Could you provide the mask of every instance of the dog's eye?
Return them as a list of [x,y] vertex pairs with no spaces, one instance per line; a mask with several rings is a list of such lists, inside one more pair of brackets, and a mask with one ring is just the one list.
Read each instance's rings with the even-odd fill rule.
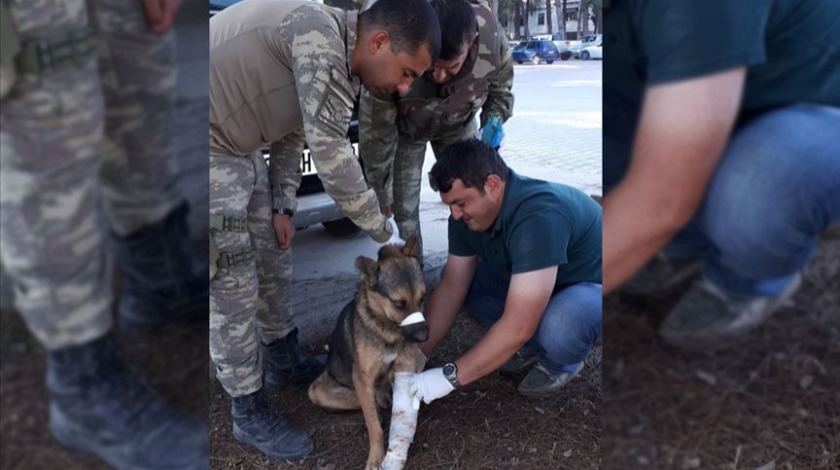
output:
[[392,301],[395,307],[399,309],[404,309],[406,305],[406,304],[404,301],[400,300],[394,300]]

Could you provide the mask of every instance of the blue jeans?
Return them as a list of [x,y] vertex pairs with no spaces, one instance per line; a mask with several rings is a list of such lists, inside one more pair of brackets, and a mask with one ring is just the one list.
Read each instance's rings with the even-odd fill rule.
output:
[[[807,264],[815,249],[820,233],[831,224],[840,221],[840,109],[806,104],[797,104],[766,113],[737,129],[727,146],[709,185],[703,202],[692,220],[669,244],[665,253],[676,258],[703,258],[705,276],[714,284],[733,294],[748,297],[779,294],[785,285]],[[629,149],[605,142],[605,158],[623,158],[619,155]],[[614,177],[605,185],[617,183]]]
[[[571,371],[586,358],[594,344],[602,334],[602,285],[595,283],[580,283],[568,286],[553,294],[543,315],[536,333],[519,352],[527,355],[538,354],[540,364],[553,375]],[[490,270],[480,261],[464,303],[465,310],[473,317],[484,324],[492,324],[499,320],[503,314],[511,276],[499,274]]]

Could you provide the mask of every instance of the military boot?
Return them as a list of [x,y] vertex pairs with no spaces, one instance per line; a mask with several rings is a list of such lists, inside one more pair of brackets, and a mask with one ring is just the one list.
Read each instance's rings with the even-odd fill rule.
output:
[[79,451],[95,454],[115,468],[136,470],[147,469],[209,469],[209,437],[206,425],[197,419],[171,407],[132,370],[123,362],[119,347],[112,333],[84,345],[70,347],[48,353],[47,386],[50,398],[49,426],[54,437],[66,446]]
[[285,420],[268,402],[265,398],[262,389],[244,396],[232,398],[233,434],[237,441],[255,447],[264,454],[274,459],[281,460],[298,460],[310,454],[314,447],[312,439],[308,433]]
[[207,274],[207,253],[199,251],[190,238],[186,220],[188,208],[185,202],[173,210],[161,221],[147,226],[125,237],[113,236],[117,260],[123,273],[123,285],[119,306],[119,323],[123,330],[137,332],[152,332],[171,322],[184,323],[207,320],[209,285]]
[[266,370],[264,384],[270,388],[282,387],[287,384],[303,385],[311,382],[323,371],[326,363],[326,355],[311,356],[300,351],[297,337],[299,329],[296,328],[285,337],[274,341],[268,344],[262,344],[263,356],[266,361]]

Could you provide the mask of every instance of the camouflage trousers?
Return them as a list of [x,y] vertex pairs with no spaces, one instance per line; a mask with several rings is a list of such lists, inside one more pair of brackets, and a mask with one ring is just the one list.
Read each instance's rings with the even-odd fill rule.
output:
[[8,0],[9,11],[23,41],[48,38],[89,26],[90,17],[98,44],[98,54],[59,68],[46,68],[37,74],[20,74],[7,94],[2,98],[0,132],[0,260],[15,284],[15,304],[33,333],[48,351],[83,343],[104,335],[112,326],[111,264],[105,236],[109,229],[123,236],[164,218],[182,199],[168,175],[172,174],[171,125],[176,79],[173,31],[161,36],[148,33],[142,1],[114,0]]
[[235,397],[252,393],[262,387],[262,375],[260,341],[266,344],[286,336],[294,328],[291,305],[292,249],[280,250],[272,224],[272,195],[266,162],[259,151],[245,157],[210,155],[210,214],[236,217],[247,220],[247,231],[227,231],[213,230],[211,235],[220,253],[237,253],[250,249],[254,257],[249,261],[229,267],[219,267],[210,285],[210,354],[216,368],[216,376],[230,396]]
[[[405,136],[400,135],[393,163],[393,202],[391,209],[400,231],[401,238],[406,239],[412,235],[416,235],[418,243],[418,253],[423,254],[423,247],[419,213],[420,209],[420,196],[423,179],[423,167],[428,140],[413,140]],[[436,158],[451,144],[460,139],[475,137],[477,130],[477,125],[474,119],[461,133],[441,137],[431,141],[432,149]]]

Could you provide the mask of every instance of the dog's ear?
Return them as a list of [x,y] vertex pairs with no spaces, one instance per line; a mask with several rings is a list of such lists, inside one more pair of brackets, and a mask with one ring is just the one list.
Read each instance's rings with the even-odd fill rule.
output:
[[365,280],[370,285],[374,285],[377,281],[378,264],[375,260],[362,256],[358,256],[355,262],[355,265]]
[[417,244],[417,240],[416,235],[411,235],[408,239],[405,245],[401,249],[402,253],[408,256],[418,257],[416,252]]

